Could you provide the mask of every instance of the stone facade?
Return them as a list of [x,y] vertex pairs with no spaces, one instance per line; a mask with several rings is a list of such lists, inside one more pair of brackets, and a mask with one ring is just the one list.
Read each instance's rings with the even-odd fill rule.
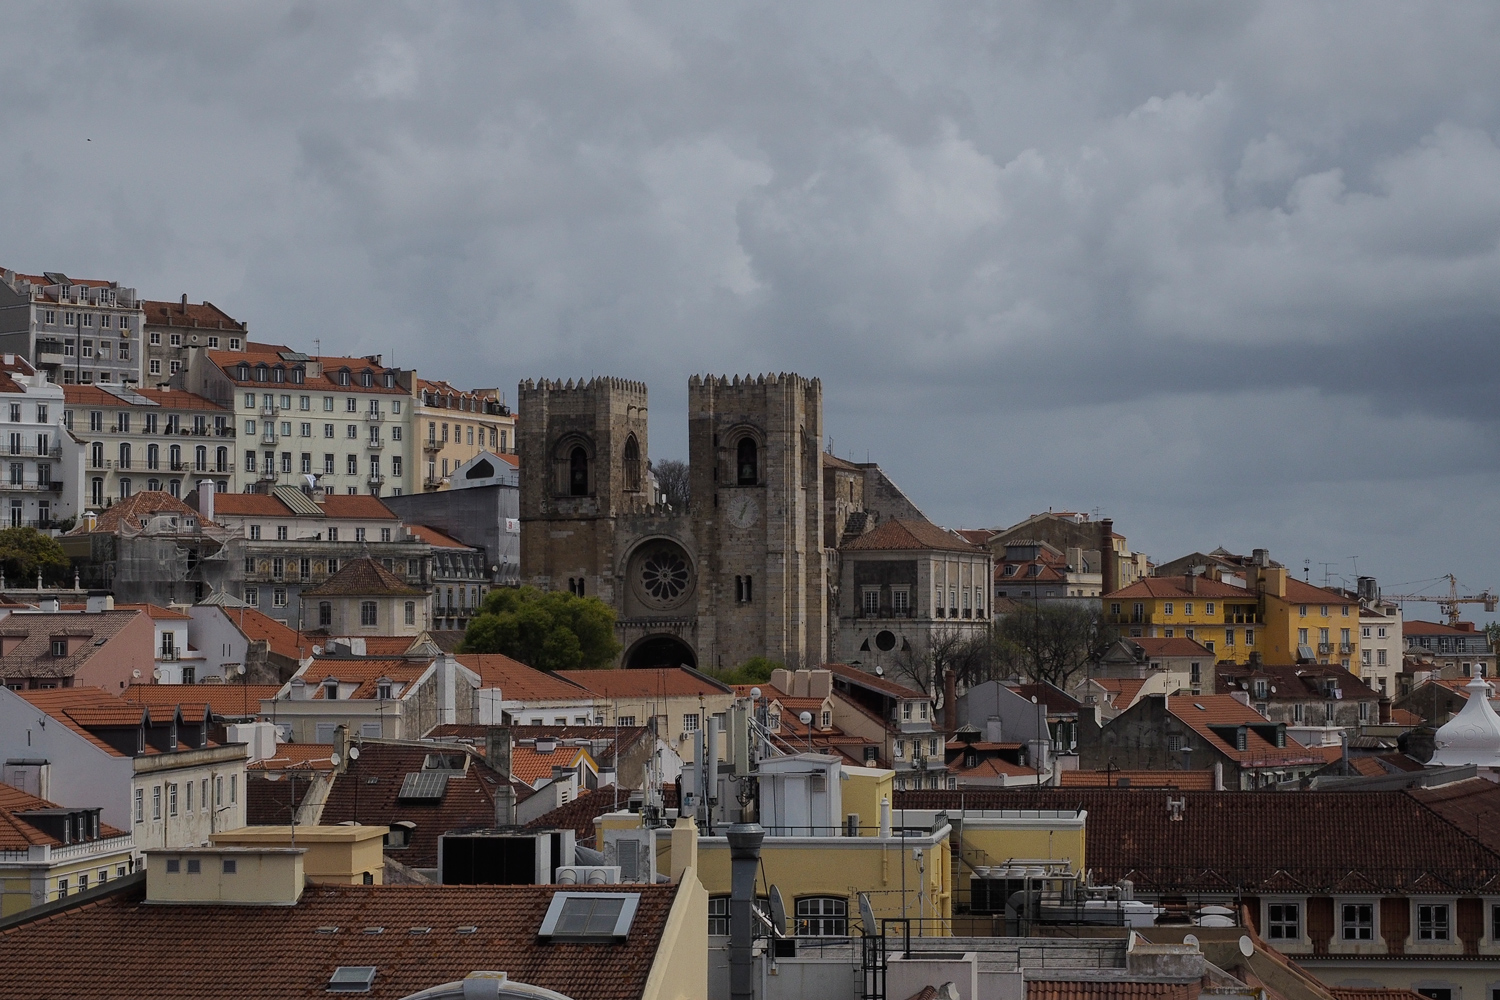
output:
[[623,666],[734,666],[758,655],[793,666],[822,661],[827,631],[827,555],[824,549],[821,382],[784,373],[752,378],[694,377],[689,384],[690,510],[682,511],[651,504],[647,427],[647,387],[613,377],[574,382],[524,382],[519,388],[517,442],[521,460],[521,574],[523,583],[598,597],[616,609]]

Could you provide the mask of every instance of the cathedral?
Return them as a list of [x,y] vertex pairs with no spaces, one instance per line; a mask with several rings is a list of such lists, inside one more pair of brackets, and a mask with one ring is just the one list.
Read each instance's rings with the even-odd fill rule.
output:
[[689,383],[690,509],[676,510],[654,504],[648,468],[648,391],[643,383],[604,377],[579,382],[525,381],[519,386],[517,444],[521,466],[521,570],[524,583],[598,597],[615,609],[625,668],[684,664],[701,668],[733,667],[756,655],[796,667],[824,661],[828,642],[828,557],[823,541],[822,404],[820,380],[781,374],[752,377],[693,377]]

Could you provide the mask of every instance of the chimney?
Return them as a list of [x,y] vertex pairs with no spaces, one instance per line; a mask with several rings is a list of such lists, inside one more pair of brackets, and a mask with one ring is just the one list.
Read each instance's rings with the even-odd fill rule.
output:
[[86,613],[99,613],[114,610],[114,600],[112,595],[105,593],[96,594],[91,592],[86,599]]
[[1099,521],[1099,536],[1100,566],[1103,593],[1109,593],[1121,588],[1116,564],[1116,555],[1112,538],[1113,530],[1113,519],[1106,518]]
[[181,298],[181,310],[184,315],[187,313],[188,297],[186,293],[182,293]]
[[758,823],[731,825],[726,834],[731,853],[730,946],[730,1000],[755,1000],[752,950],[755,927],[752,911],[764,832]]
[[1184,588],[1188,594],[1196,594],[1197,590],[1197,574],[1190,571],[1185,574]]
[[1260,567],[1265,567],[1269,565],[1269,556],[1268,549],[1260,548],[1253,549],[1252,561],[1255,566]]
[[197,493],[198,502],[197,507],[202,520],[207,521],[213,521],[215,512],[215,484],[209,480],[200,480],[198,484]]
[[510,726],[491,726],[486,729],[485,738],[485,763],[492,769],[508,779],[511,775],[511,762],[512,732]]
[[1249,653],[1248,662],[1251,667],[1259,667],[1262,663],[1262,653],[1258,650],[1254,650]]

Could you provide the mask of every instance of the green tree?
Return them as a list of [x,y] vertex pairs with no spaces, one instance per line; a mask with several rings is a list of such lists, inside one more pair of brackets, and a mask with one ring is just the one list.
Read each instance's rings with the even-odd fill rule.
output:
[[489,592],[479,614],[470,622],[460,651],[476,653],[501,653],[542,671],[607,668],[621,652],[621,646],[614,638],[614,611],[595,597],[579,597],[565,592],[543,592],[529,586],[518,589],[499,589]]
[[769,682],[773,670],[783,667],[782,663],[757,656],[733,669],[721,671],[707,671],[712,677],[724,684],[760,684]]
[[0,531],[0,564],[3,564],[6,576],[12,586],[24,586],[27,581],[34,581],[40,568],[45,580],[54,582],[63,576],[70,563],[57,539],[29,527],[11,527]]

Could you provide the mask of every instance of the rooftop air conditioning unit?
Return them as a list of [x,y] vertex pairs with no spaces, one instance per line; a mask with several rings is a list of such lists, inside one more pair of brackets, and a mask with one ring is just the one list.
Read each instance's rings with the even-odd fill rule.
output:
[[617,866],[564,866],[558,868],[556,875],[557,883],[561,885],[615,885],[621,883],[621,869]]

